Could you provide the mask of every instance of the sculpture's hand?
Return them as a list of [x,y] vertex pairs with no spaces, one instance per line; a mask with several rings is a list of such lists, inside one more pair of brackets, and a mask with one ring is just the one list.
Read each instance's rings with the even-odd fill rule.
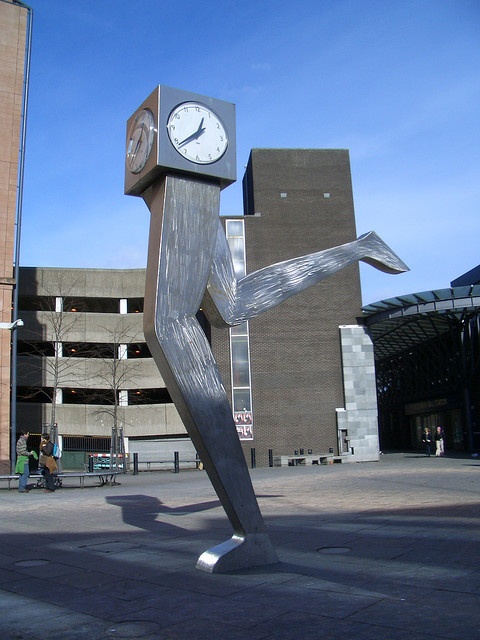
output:
[[206,128],[203,126],[204,118],[202,118],[202,119],[197,130],[192,134],[180,142],[178,143],[178,147],[184,146],[186,144],[194,140],[196,140],[205,132]]

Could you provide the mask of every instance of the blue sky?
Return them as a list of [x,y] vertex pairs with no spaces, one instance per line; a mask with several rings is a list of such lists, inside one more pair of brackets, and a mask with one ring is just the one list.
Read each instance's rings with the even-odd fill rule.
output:
[[480,4],[479,0],[300,0],[288,3],[270,0],[169,1],[161,0],[29,0],[34,13],[20,264],[27,266],[128,268],[145,267],[149,215],[143,200],[123,195],[125,120],[158,84],[181,88],[236,103],[237,122],[237,182],[222,192],[222,215],[242,212],[241,182],[251,148],[348,148],[350,154],[358,235],[374,228],[411,268],[410,273],[392,277],[361,265],[363,303],[417,291],[448,287],[452,279],[480,264]]

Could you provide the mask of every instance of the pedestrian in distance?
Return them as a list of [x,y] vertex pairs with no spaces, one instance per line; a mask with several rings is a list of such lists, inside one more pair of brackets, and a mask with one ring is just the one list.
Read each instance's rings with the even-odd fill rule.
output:
[[39,462],[42,467],[42,472],[41,472],[45,479],[45,488],[43,492],[50,493],[55,491],[54,479],[53,475],[57,470],[57,465],[53,456],[54,446],[53,442],[51,441],[48,433],[44,433],[41,438],[40,449],[40,457]]
[[15,469],[15,473],[19,473],[19,493],[29,493],[28,485],[28,481],[30,473],[29,462],[29,457],[31,456],[38,460],[37,452],[28,450],[28,443],[29,431],[22,431],[20,436],[16,444],[16,455],[17,457]]
[[422,441],[424,445],[425,449],[425,453],[427,457],[430,457],[431,453],[432,435],[430,430],[427,426],[424,431]]
[[438,457],[444,456],[445,455],[444,446],[444,436],[442,428],[439,425],[436,429],[434,436],[436,448],[436,453],[434,454]]

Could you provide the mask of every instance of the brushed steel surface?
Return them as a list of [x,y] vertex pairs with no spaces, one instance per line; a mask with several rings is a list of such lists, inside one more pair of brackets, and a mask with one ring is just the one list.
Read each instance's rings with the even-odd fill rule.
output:
[[277,562],[277,557],[269,539],[256,499],[243,452],[236,430],[230,403],[208,341],[196,318],[200,306],[214,325],[229,326],[244,322],[360,259],[390,273],[398,273],[409,269],[372,231],[351,243],[270,266],[236,280],[229,247],[219,221],[220,185],[170,175],[154,183],[143,195],[151,214],[144,308],[144,333],[149,348],[208,475],[234,530],[232,539],[202,553],[196,567],[209,572],[222,572]]

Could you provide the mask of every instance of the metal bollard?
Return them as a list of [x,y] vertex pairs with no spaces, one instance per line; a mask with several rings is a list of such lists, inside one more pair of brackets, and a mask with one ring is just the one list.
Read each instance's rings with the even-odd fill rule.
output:
[[251,467],[252,469],[256,468],[256,453],[255,448],[251,448]]
[[179,473],[180,468],[179,467],[179,452],[174,452],[174,473]]
[[133,455],[133,475],[138,475],[138,452],[134,452]]
[[92,455],[89,455],[88,458],[88,470],[91,474],[94,470],[94,459]]
[[268,451],[269,467],[273,467],[273,451],[274,450],[270,449]]

